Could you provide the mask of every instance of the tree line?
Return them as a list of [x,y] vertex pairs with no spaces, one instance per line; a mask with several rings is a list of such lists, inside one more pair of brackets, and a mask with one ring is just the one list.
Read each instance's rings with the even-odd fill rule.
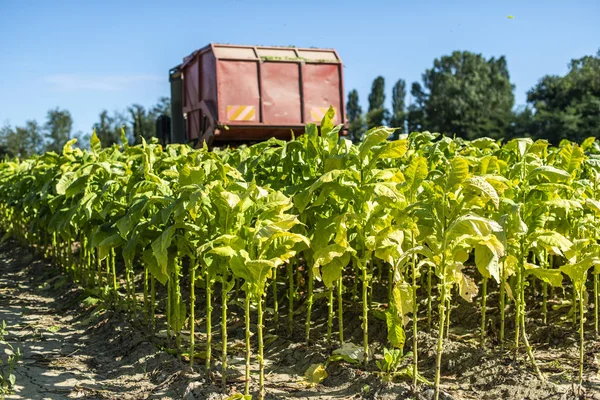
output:
[[[27,120],[23,126],[12,127],[8,123],[0,128],[0,159],[6,156],[23,158],[48,151],[60,152],[67,141],[75,137],[81,138],[80,144],[88,143],[90,135],[73,131],[73,119],[71,113],[67,110],[56,107],[47,112],[45,122],[41,124],[35,120]],[[147,139],[156,136],[155,127],[156,118],[163,114],[170,115],[170,99],[162,96],[154,106],[147,108],[139,104],[134,104],[121,111],[109,112],[105,109],[99,114],[98,119],[92,126],[103,145],[108,146],[120,142],[122,129],[131,144],[141,144],[141,138]]]
[[[458,51],[434,60],[433,66],[422,73],[422,82],[413,82],[408,89],[405,80],[399,79],[392,88],[391,111],[385,107],[385,79],[380,76],[374,80],[368,99],[368,110],[363,112],[356,89],[349,92],[346,105],[351,139],[358,141],[367,129],[383,125],[398,128],[397,134],[421,131],[429,131],[470,139],[486,136],[496,139],[520,137],[543,138],[556,145],[564,138],[578,142],[600,133],[600,49],[595,56],[586,56],[569,62],[569,71],[565,76],[545,75],[527,93],[527,105],[514,109],[514,86],[511,82],[505,56],[488,58],[466,51]],[[0,157],[25,157],[46,151],[60,151],[65,143],[73,137],[81,137],[81,143],[88,143],[89,134],[74,133],[72,116],[68,110],[57,108],[47,111],[46,121],[42,124],[30,119],[22,126],[0,126]],[[120,142],[122,128],[132,144],[140,143],[142,138],[156,137],[155,119],[162,114],[170,115],[170,98],[162,97],[149,109],[135,103],[123,111],[110,112],[103,110],[92,127],[104,145]],[[411,97],[406,101],[408,92]]]
[[399,133],[422,131],[438,132],[471,140],[483,136],[506,140],[516,137],[530,137],[534,139],[545,139],[556,145],[563,139],[579,142],[590,136],[597,136],[600,132],[600,49],[595,56],[586,56],[569,62],[569,71],[565,76],[547,75],[542,77],[535,86],[527,92],[527,105],[514,110],[514,86],[511,82],[505,56],[487,59],[481,55],[465,51],[456,51],[451,54],[434,60],[432,67],[423,73],[421,82],[413,82],[410,87],[410,102],[406,102],[408,88],[404,80],[400,79],[392,87],[391,110],[385,109],[385,79],[380,76],[374,80],[368,99],[368,109],[364,113],[360,105],[358,92],[354,89],[348,94],[347,109],[350,137],[358,141],[366,129],[382,125],[398,128]]

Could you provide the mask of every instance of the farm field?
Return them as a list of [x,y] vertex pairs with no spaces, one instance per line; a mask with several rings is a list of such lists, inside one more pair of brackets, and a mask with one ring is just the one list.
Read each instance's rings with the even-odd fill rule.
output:
[[[104,148],[93,134],[89,152],[67,142],[61,154],[49,153],[20,162],[0,162],[0,230],[6,233],[1,249],[2,307],[0,318],[8,322],[13,345],[25,348],[22,370],[47,368],[50,398],[260,398],[515,398],[600,398],[598,319],[600,256],[598,221],[600,217],[600,145],[593,137],[579,144],[565,141],[554,147],[542,140],[518,139],[502,144],[487,138],[468,141],[422,132],[388,140],[395,130],[381,127],[370,130],[358,144],[340,137],[330,109],[320,126],[307,125],[307,134],[289,142],[273,140],[233,150],[194,150],[183,145],[125,144]],[[73,381],[69,391],[57,391],[60,362]],[[66,344],[64,350],[41,344],[42,357],[36,357],[34,344],[45,337]],[[25,373],[17,375],[16,386],[31,379]],[[26,304],[21,315],[13,305]]]

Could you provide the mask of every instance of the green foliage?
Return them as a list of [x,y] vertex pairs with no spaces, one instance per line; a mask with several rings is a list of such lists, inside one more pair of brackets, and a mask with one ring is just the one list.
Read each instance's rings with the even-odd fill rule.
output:
[[349,127],[349,133],[350,139],[354,142],[359,141],[363,132],[364,132],[365,124],[362,108],[359,103],[359,98],[357,90],[351,90],[348,95],[348,99],[346,105],[346,114],[348,119]]
[[21,353],[19,348],[15,351],[11,343],[6,341],[5,337],[8,333],[6,329],[7,326],[5,321],[2,321],[0,328],[0,398],[3,398],[7,395],[13,394],[15,389],[16,379],[15,370],[17,369],[18,363],[21,358]]
[[389,123],[390,127],[400,128],[396,135],[396,139],[398,134],[404,132],[405,128],[406,114],[405,106],[406,88],[406,83],[403,79],[399,79],[394,86],[392,92],[392,109]]
[[[418,371],[419,303],[426,298],[430,326],[437,296],[438,335],[435,385],[439,388],[443,351],[452,309],[458,298],[470,303],[481,293],[482,336],[495,318],[485,319],[487,288],[500,290],[498,307],[490,307],[490,313],[500,312],[499,342],[504,343],[505,305],[513,312],[516,353],[524,346],[535,369],[534,352],[525,335],[526,295],[534,286],[575,287],[578,299],[584,299],[589,275],[598,273],[597,246],[600,211],[600,146],[592,137],[579,145],[565,140],[556,147],[545,141],[519,137],[502,145],[491,138],[453,139],[428,132],[413,132],[397,140],[388,140],[397,130],[383,127],[370,128],[356,144],[340,136],[341,126],[332,125],[333,109],[321,120],[321,130],[309,123],[304,134],[289,142],[274,140],[227,150],[192,149],[184,145],[162,146],[141,136],[141,144],[129,145],[126,140],[108,147],[96,133],[91,135],[89,149],[77,148],[75,139],[67,142],[60,152],[0,163],[0,228],[24,245],[33,244],[73,279],[96,291],[105,304],[126,308],[133,318],[142,318],[153,328],[164,321],[153,318],[156,306],[162,301],[167,314],[163,325],[176,355],[194,354],[197,296],[203,296],[206,330],[204,355],[208,380],[212,363],[212,301],[220,302],[222,380],[226,380],[228,304],[244,302],[247,368],[245,395],[249,395],[250,357],[258,358],[259,398],[264,392],[264,329],[277,327],[278,303],[284,284],[289,303],[288,320],[292,330],[299,319],[293,303],[304,302],[306,342],[320,339],[312,320],[313,306],[326,299],[328,309],[325,340],[331,343],[334,317],[339,321],[339,345],[330,360],[372,364],[372,316],[378,316],[387,329],[388,354],[378,366],[388,374],[398,367],[396,360],[406,346],[412,346],[412,365],[393,373],[412,377],[415,384],[423,380]],[[361,311],[363,338],[359,345],[344,342],[344,308],[350,303]],[[182,350],[182,332],[190,328],[190,349]],[[143,297],[134,282],[143,276]],[[412,328],[413,343],[407,344],[408,326]],[[221,290],[221,299],[214,299],[215,286]],[[72,254],[73,243],[78,243],[80,253]],[[265,312],[264,304],[273,304],[272,313]],[[316,381],[324,375],[315,367]],[[258,323],[250,324],[254,313]]]
[[595,56],[590,55],[577,59],[572,60],[569,65],[569,72],[564,76],[547,75],[541,78],[538,84],[527,93],[527,100],[535,110],[534,116],[528,114],[519,116],[528,122],[530,133],[537,138],[545,138],[556,145],[563,139],[580,142],[588,137],[597,135],[600,127],[600,83],[598,79],[600,72],[600,49]]
[[46,148],[46,151],[52,151],[59,153],[62,149],[65,143],[71,139],[72,131],[72,125],[73,121],[70,112],[67,110],[61,110],[58,108],[48,111],[46,124],[44,126],[45,135],[48,141]]
[[368,129],[370,129],[384,125],[389,117],[389,111],[384,107],[385,99],[385,81],[383,77],[379,76],[373,82],[371,92],[368,99],[369,101],[369,105],[368,112],[366,116],[366,124]]
[[497,59],[493,57],[487,60],[480,54],[476,54],[466,51],[455,51],[450,55],[435,59],[431,69],[427,69],[422,78],[424,90],[414,84],[411,92],[415,98],[417,106],[409,117],[411,129],[428,130],[470,139],[486,136],[498,139],[506,134],[514,101],[513,86],[510,82],[506,59],[502,56]]

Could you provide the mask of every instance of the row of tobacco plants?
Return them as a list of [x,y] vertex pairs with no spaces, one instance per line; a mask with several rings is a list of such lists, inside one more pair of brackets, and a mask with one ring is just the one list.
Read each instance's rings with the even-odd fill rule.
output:
[[[251,355],[255,354],[259,364],[259,399],[264,395],[264,323],[290,328],[304,323],[306,343],[315,340],[311,315],[316,302],[327,303],[326,340],[344,342],[344,306],[352,302],[362,309],[362,361],[367,365],[373,361],[368,322],[374,317],[373,288],[386,295],[384,311],[389,349],[405,347],[405,330],[412,330],[412,365],[408,371],[416,383],[421,380],[418,369],[419,323],[437,331],[435,387],[438,396],[442,357],[453,305],[464,298],[481,317],[480,339],[483,346],[492,323],[499,349],[526,353],[535,372],[543,379],[527,334],[526,315],[534,309],[546,319],[553,311],[547,302],[563,294],[570,303],[580,340],[579,383],[584,369],[584,329],[598,330],[598,301],[600,189],[600,147],[593,137],[580,144],[563,141],[557,148],[542,140],[516,139],[504,144],[485,138],[467,142],[430,133],[414,133],[389,141],[394,130],[382,127],[370,130],[357,145],[341,137],[331,109],[319,127],[308,124],[307,133],[289,142],[274,140],[230,150],[193,149],[185,145],[123,144],[105,148],[93,134],[89,151],[74,147],[74,141],[67,142],[61,154],[49,153],[22,161],[6,161],[0,164],[0,229],[53,260],[84,287],[103,288],[106,298],[125,299],[133,317],[144,317],[154,329],[159,311],[166,314],[167,332],[180,353],[187,352],[193,364],[197,348],[197,315],[204,319],[206,339],[202,341],[207,377],[215,360],[219,359],[223,386],[227,378],[229,301],[234,291],[244,294],[240,310],[245,316],[246,358],[245,395],[249,395]],[[257,320],[255,344],[249,323],[253,311]],[[490,292],[494,291],[494,315],[486,311]],[[273,305],[273,318],[264,319],[266,301]],[[213,349],[212,337],[220,333],[220,349]],[[221,316],[212,316],[215,303],[220,306]],[[593,307],[593,324],[585,323]]]

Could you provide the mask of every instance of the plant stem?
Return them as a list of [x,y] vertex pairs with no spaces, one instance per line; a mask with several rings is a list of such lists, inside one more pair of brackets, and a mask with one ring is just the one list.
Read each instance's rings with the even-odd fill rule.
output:
[[227,281],[228,277],[227,270],[222,277],[222,287],[221,300],[222,306],[221,323],[222,345],[222,390],[226,391],[227,369],[227,340],[228,336],[227,329],[227,313],[228,291],[228,286]]
[[427,283],[427,293],[428,297],[427,302],[427,328],[429,332],[431,330],[432,320],[432,266],[430,265],[428,266]]
[[599,330],[599,314],[598,309],[599,303],[598,305],[599,287],[598,274],[594,274],[593,280],[594,294],[594,329],[596,337],[598,336]]
[[584,311],[583,300],[584,296],[583,289],[584,285],[579,293],[579,302],[580,324],[579,329],[580,337],[579,372],[579,385],[582,386],[582,381],[584,358]]
[[116,256],[114,248],[111,248],[110,257],[111,265],[113,280],[113,287],[115,299],[115,306],[119,305],[118,304],[118,288],[117,283],[116,268],[115,264],[116,264],[115,260]]
[[547,284],[546,282],[542,282],[542,293],[543,297],[542,306],[542,312],[543,324],[547,324],[547,296],[548,292],[547,288]]
[[272,285],[273,290],[274,310],[274,320],[275,328],[277,331],[278,327],[279,320],[278,301],[277,280],[277,267],[276,267],[274,268],[273,269],[273,274],[271,283]]
[[308,346],[310,340],[311,317],[313,302],[313,281],[314,279],[313,274],[312,267],[308,267],[308,288],[307,311],[307,315],[306,319],[305,332],[306,343]]
[[195,303],[196,299],[195,292],[195,275],[196,265],[195,261],[190,261],[190,272],[189,270],[190,280],[190,367],[193,368],[194,359],[195,353]]
[[147,268],[144,268],[144,282],[143,297],[144,315],[145,319],[145,323],[148,324],[149,320],[149,303],[148,294],[149,296],[148,289],[149,289],[148,284],[149,276],[149,272]]
[[435,400],[439,400],[439,388],[441,373],[441,363],[443,348],[444,332],[444,328],[446,320],[446,305],[447,303],[445,297],[446,297],[445,280],[444,272],[443,270],[439,285],[440,289],[440,297],[438,307],[439,316],[438,333],[438,338],[436,352],[436,365],[434,397]]
[[247,397],[249,394],[250,372],[250,359],[251,355],[250,334],[250,294],[246,291],[245,300],[245,330],[246,352],[245,379],[245,389],[244,393]]
[[388,292],[387,294],[388,302],[392,302],[394,278],[395,269],[395,265],[390,265],[390,267],[388,271],[388,288],[387,286]]
[[500,299],[500,338],[501,354],[504,350],[505,340],[504,342],[505,330],[505,288],[506,282],[504,270],[504,262],[502,262],[501,271],[501,276],[499,292]]
[[521,294],[522,294],[521,288],[522,282],[522,266],[523,262],[520,255],[519,260],[519,264],[517,268],[517,273],[516,277],[517,283],[516,291],[517,296],[515,300],[515,362],[518,358],[519,344],[520,334],[521,306],[522,298]]
[[487,285],[488,279],[483,277],[482,297],[481,310],[482,315],[481,318],[480,346],[483,348],[485,344],[486,328],[486,312],[487,290]]
[[288,328],[289,334],[291,337],[293,330],[293,324],[294,302],[294,275],[292,261],[287,264],[288,286],[288,299],[289,303],[288,316]]
[[212,293],[211,282],[209,277],[207,275],[206,280],[206,332],[207,330],[206,357],[205,367],[206,371],[206,378],[207,382],[210,382],[211,352],[212,336],[212,310],[213,308],[211,303]]
[[362,290],[363,312],[363,319],[362,323],[363,333],[364,360],[365,367],[368,363],[369,350],[368,341],[368,289],[367,266],[362,264]]
[[167,341],[170,346],[172,342],[171,332],[172,320],[172,304],[173,300],[172,279],[167,280],[167,305],[166,309],[167,329]]
[[572,323],[573,327],[575,327],[577,322],[577,314],[576,310],[577,304],[577,298],[576,300],[577,292],[575,286],[576,285],[573,285],[572,298]]
[[[531,347],[528,340],[525,327],[525,304],[524,287],[525,289],[524,280],[524,260],[522,255],[525,254],[522,243],[521,248],[521,256],[519,259],[519,297],[520,299],[519,304],[520,304],[519,317],[517,328],[520,326],[522,331],[523,343],[525,345],[526,351],[534,368],[539,379],[543,381],[544,378],[537,364]],[[516,349],[515,360],[517,359],[518,353],[518,346]]]
[[333,295],[333,285],[332,287],[328,289],[328,310],[327,331],[326,338],[327,342],[330,342],[331,340],[332,331],[333,327],[333,300],[334,302]]
[[258,336],[258,356],[257,356],[259,364],[259,390],[258,399],[261,400],[264,398],[264,369],[263,346],[263,325],[262,298],[262,294],[258,300],[258,322],[257,326]]
[[[175,260],[175,279],[174,283],[175,299],[174,315],[176,323],[175,337],[177,350],[178,358],[181,359],[181,337],[180,332],[182,324],[181,306],[182,302],[182,297],[180,287],[181,260],[182,259],[177,258]],[[134,302],[134,315],[135,313],[135,300]],[[134,294],[134,290],[132,290],[132,294]]]
[[[369,284],[368,289],[368,304],[369,308],[372,308],[373,297],[372,294],[373,286]],[[369,271],[368,276],[373,277],[374,271],[374,261],[370,258],[368,262],[369,267]]]
[[449,334],[451,318],[452,304],[451,305],[452,295],[452,287],[448,292],[447,297],[447,309],[446,326],[446,330],[445,332],[447,340],[449,338]]
[[354,276],[352,288],[352,300],[355,304],[358,300],[358,270],[356,265],[356,261],[352,258],[352,265]]
[[[416,390],[418,380],[418,315],[417,286],[417,272],[416,268],[417,258],[416,254],[413,253],[411,269],[412,267],[412,289],[413,311],[412,323],[413,333],[413,385]],[[412,248],[416,247],[415,246],[415,235],[413,231],[412,235]]]
[[338,291],[337,295],[338,299],[338,312],[339,332],[339,336],[340,344],[344,344],[344,339],[343,316],[343,283],[342,278],[340,278],[337,285]]
[[154,332],[155,330],[155,300],[156,302],[155,295],[155,279],[152,275],[151,280],[151,315],[151,331]]

